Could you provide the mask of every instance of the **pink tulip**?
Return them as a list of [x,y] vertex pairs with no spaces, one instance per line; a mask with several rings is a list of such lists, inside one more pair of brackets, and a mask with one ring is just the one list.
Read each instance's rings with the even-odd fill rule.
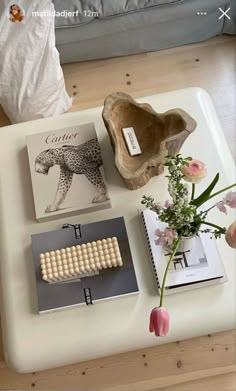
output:
[[231,191],[227,193],[223,200],[224,203],[231,208],[236,208],[236,192],[233,192]]
[[155,335],[163,337],[164,336],[168,333],[169,327],[169,315],[167,311],[164,307],[156,307],[152,309],[150,316],[149,331],[151,332],[155,332]]
[[193,183],[197,183],[200,182],[203,177],[205,177],[206,173],[206,167],[204,163],[198,160],[194,159],[190,161],[189,160],[188,165],[185,165],[181,166],[181,171],[184,176],[184,179],[189,182]]
[[228,228],[225,235],[225,238],[228,245],[233,248],[236,248],[236,221],[232,223]]

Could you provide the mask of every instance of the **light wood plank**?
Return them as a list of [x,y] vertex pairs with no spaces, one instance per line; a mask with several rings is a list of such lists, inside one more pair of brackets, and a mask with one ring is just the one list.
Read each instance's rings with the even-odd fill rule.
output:
[[175,385],[170,387],[152,390],[153,391],[235,391],[236,389],[236,372],[235,372],[227,374],[203,379],[202,379],[192,382],[182,383],[178,385]]
[[4,362],[0,362],[0,389],[20,389],[29,390],[34,383],[36,389],[45,390],[52,388],[59,390],[73,390],[77,389],[85,391],[147,391],[161,388],[227,373],[232,373],[235,369],[235,331],[231,331],[193,339],[184,341],[179,343],[173,343],[137,351],[77,364],[33,374],[20,375],[7,368]]

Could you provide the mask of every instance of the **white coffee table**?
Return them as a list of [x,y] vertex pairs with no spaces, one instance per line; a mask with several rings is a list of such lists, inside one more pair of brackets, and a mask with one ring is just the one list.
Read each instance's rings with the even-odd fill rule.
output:
[[[170,331],[166,338],[158,339],[148,332],[148,322],[150,309],[158,304],[156,288],[145,244],[137,215],[137,211],[143,194],[153,194],[162,201],[166,198],[166,189],[163,176],[154,178],[143,188],[136,191],[130,191],[125,188],[115,169],[112,149],[101,116],[102,106],[53,118],[35,121],[1,128],[0,183],[0,205],[1,243],[0,247],[1,311],[5,354],[8,365],[20,372],[30,372],[141,348],[234,328],[235,324],[235,253],[222,239],[218,241],[218,247],[225,265],[229,279],[227,283],[194,290],[166,297],[165,303],[170,313]],[[93,306],[81,306],[43,315],[37,315],[36,295],[31,248],[30,234],[60,228],[64,222],[89,222],[124,215],[126,223],[140,291],[138,296],[119,298],[98,303]],[[113,208],[107,210],[39,224],[35,220],[31,184],[26,149],[26,135],[61,128],[91,121],[95,122],[101,146]],[[196,131],[187,140],[182,149],[183,154],[191,155],[204,161],[208,167],[208,182],[218,170],[220,174],[220,185],[228,185],[235,180],[235,167],[220,126],[215,110],[207,93],[200,88],[191,88],[138,99],[139,102],[148,102],[159,112],[178,107],[184,109],[197,120],[198,125]],[[234,210],[226,216],[216,211],[211,215],[227,227],[234,219]],[[207,182],[199,185],[200,190]]]

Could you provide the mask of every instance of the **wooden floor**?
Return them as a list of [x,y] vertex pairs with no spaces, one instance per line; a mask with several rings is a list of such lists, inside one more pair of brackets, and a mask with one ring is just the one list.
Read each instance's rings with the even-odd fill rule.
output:
[[[236,391],[236,386],[235,369],[236,371],[235,331],[229,331],[220,334],[205,336],[199,338],[115,356],[38,373],[20,375],[7,368],[3,358],[0,339],[0,390],[27,390],[31,389],[44,390],[116,391]],[[235,90],[236,86],[235,75],[236,64],[235,59],[236,38],[225,36],[212,39],[206,42],[153,53],[143,54],[135,56],[67,65],[63,66],[68,94],[73,94],[75,98],[72,111],[102,104],[105,96],[114,91],[122,91],[130,93],[135,97],[182,88],[194,86],[199,86],[206,89],[211,96],[216,108],[232,153],[235,158]],[[0,109],[0,126],[6,125],[10,122]]]
[[20,390],[28,390],[33,388],[37,390],[55,390],[104,391],[228,391],[235,391],[236,387],[235,378],[235,332],[224,333],[206,336],[190,340],[137,351],[79,364],[72,365],[52,370],[22,375],[16,373],[7,368],[4,362],[0,362],[0,379],[1,389]]

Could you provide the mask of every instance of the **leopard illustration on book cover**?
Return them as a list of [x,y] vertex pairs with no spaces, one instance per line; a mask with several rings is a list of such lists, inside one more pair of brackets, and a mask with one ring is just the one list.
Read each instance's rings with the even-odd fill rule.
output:
[[74,174],[81,175],[85,175],[88,180],[96,187],[98,194],[93,198],[92,203],[98,203],[103,202],[109,199],[107,192],[106,186],[104,182],[99,168],[102,164],[102,158],[98,140],[94,138],[78,146],[64,145],[59,148],[51,148],[43,151],[35,158],[35,172],[47,175],[51,167],[55,165],[60,165],[60,175],[54,202],[46,207],[45,214],[59,210],[61,205],[64,201],[71,186]]
[[109,208],[111,205],[102,156],[102,152],[94,123],[85,123],[58,129],[53,129],[48,131],[29,135],[27,137],[27,146],[33,193],[36,219],[39,221],[50,220],[54,218],[96,211]]

